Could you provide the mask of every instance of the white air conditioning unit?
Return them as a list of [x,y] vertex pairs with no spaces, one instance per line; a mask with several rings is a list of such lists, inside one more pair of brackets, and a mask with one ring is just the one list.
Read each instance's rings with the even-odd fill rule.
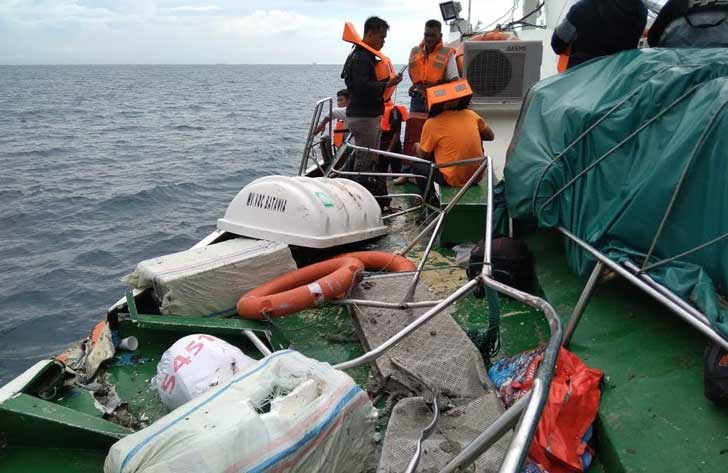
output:
[[464,41],[464,75],[473,89],[473,103],[514,103],[522,101],[529,88],[540,79],[540,75],[543,47],[541,41]]

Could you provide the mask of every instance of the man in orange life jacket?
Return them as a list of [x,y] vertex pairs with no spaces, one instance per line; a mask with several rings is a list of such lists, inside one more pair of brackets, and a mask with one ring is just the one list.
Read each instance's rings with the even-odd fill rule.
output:
[[[385,89],[397,85],[402,79],[400,73],[387,80],[377,80],[375,69],[377,59],[374,53],[359,44],[355,44],[353,50],[347,58],[341,75],[351,95],[350,103],[347,108],[346,119],[354,144],[371,149],[379,148],[380,128],[380,118],[384,111],[384,97]],[[379,17],[370,17],[365,21],[363,43],[370,49],[380,51],[384,44],[389,25]],[[357,152],[354,156],[353,172],[376,172],[378,156],[372,153]],[[375,196],[387,194],[386,180],[382,177],[363,176],[357,180]]]
[[[402,154],[401,131],[402,123],[406,121],[408,117],[408,112],[405,106],[396,103],[390,98],[385,104],[385,110],[381,120],[380,125],[382,132],[380,144],[380,149],[386,151]],[[378,168],[379,172],[387,172],[390,167],[392,173],[402,173],[402,161],[395,158],[382,157],[380,157]]]
[[408,67],[410,77],[413,85],[408,91],[411,98],[410,112],[427,112],[425,101],[425,92],[428,87],[455,80],[459,77],[453,48],[444,47],[442,42],[441,23],[433,19],[427,21],[425,25],[423,42],[411,49]]
[[325,129],[327,124],[333,119],[335,120],[335,124],[333,132],[333,144],[337,149],[343,144],[344,136],[347,130],[345,121],[346,119],[346,108],[348,107],[350,100],[350,92],[346,89],[340,89],[336,95],[336,106],[332,108],[331,115],[324,117],[314,131],[314,134],[322,133]]

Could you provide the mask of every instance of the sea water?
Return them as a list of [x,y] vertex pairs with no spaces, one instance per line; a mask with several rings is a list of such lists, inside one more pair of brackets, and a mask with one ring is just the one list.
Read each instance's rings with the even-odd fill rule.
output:
[[[250,181],[269,174],[296,174],[315,102],[343,88],[339,65],[291,66],[227,65],[204,66],[113,66],[0,66],[0,387],[37,360],[56,354],[71,343],[88,335],[95,322],[104,318],[107,309],[129,290],[119,280],[141,260],[187,249],[215,229],[215,224],[237,192]],[[406,84],[400,87],[399,100],[406,103]]]

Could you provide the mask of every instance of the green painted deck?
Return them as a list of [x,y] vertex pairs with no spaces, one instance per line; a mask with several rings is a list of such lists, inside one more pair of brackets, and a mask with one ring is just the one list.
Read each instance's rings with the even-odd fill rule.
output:
[[10,473],[98,473],[102,471],[106,454],[106,450],[84,450],[37,448],[15,448],[0,451],[0,471]]
[[[703,396],[703,352],[706,342],[695,330],[646,295],[618,277],[598,286],[572,339],[571,349],[588,364],[605,372],[605,385],[597,425],[599,441],[598,456],[608,472],[728,472],[728,412],[719,410]],[[554,232],[541,232],[529,239],[529,246],[536,256],[538,278],[545,295],[566,323],[585,283],[567,267],[562,238]]]

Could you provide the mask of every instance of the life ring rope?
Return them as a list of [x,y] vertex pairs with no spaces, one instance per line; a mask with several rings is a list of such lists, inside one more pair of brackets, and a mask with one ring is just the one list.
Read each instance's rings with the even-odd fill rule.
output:
[[340,255],[340,257],[353,257],[362,261],[367,271],[402,272],[416,271],[416,267],[414,263],[405,257],[395,254],[379,251],[363,251],[359,252],[353,252]]

